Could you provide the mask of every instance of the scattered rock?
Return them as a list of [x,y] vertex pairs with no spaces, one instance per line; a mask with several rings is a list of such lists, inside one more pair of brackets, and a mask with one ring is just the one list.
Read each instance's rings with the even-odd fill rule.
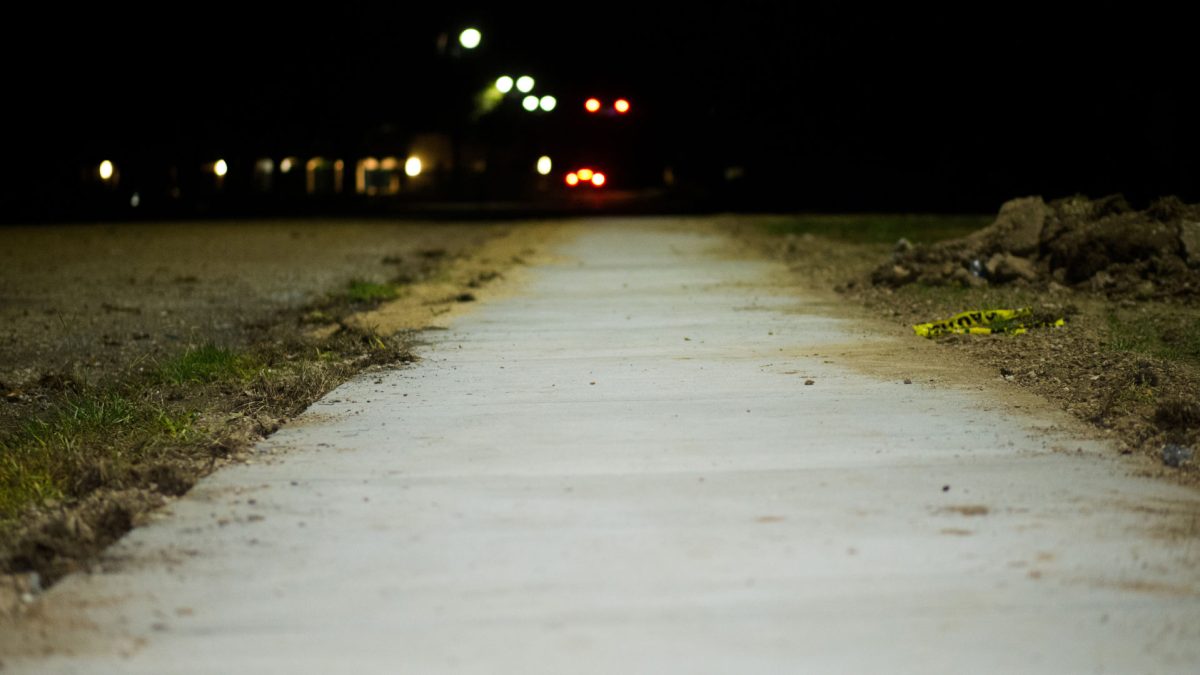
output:
[[806,379],[804,383],[806,386],[815,384],[814,380],[810,379]]
[[1162,461],[1164,465],[1177,468],[1186,463],[1190,462],[1193,456],[1193,452],[1190,448],[1177,444],[1165,444],[1162,449]]

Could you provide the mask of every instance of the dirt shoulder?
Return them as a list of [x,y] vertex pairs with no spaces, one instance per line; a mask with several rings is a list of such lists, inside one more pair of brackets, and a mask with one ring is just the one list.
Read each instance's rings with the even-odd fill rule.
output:
[[[973,227],[968,219],[946,228],[946,216],[904,216],[877,232],[856,231],[852,218],[831,231],[826,218],[789,217],[727,218],[722,226],[753,248],[787,264],[795,281],[828,299],[826,309],[898,338],[897,346],[875,354],[856,354],[852,360],[892,377],[905,378],[909,363],[943,361],[943,376],[954,380],[956,371],[971,370],[970,377],[983,376],[999,389],[1002,401],[1025,407],[1040,400],[1071,414],[1091,432],[1111,440],[1118,453],[1141,457],[1139,472],[1189,484],[1200,484],[1196,453],[1200,437],[1200,340],[1200,313],[1191,270],[1173,263],[1126,260],[1103,262],[1076,226],[1071,245],[1087,254],[1093,267],[1076,279],[1051,263],[1026,249],[1015,266],[1030,260],[1036,270],[1027,276],[994,274],[990,280],[969,274],[971,263],[1011,264],[987,249],[994,225]],[[915,335],[913,325],[946,319],[964,311],[1027,307],[1034,311],[1022,333],[1017,325],[996,326],[996,334],[945,334],[929,339]],[[1143,258],[1179,256],[1178,243],[1144,247]],[[1137,213],[1123,208],[1118,214],[1126,230],[1139,221]],[[1146,229],[1162,238],[1160,223],[1151,215]],[[1119,230],[1107,222],[1097,229],[1102,237]],[[868,230],[887,216],[863,217]],[[1012,241],[1011,233],[1003,233],[993,244]],[[1066,206],[1081,214],[1085,207],[1075,202]],[[1063,317],[1061,327],[1044,325]]]
[[[0,396],[0,572],[0,613],[19,612],[23,602],[70,571],[89,565],[96,553],[210,472],[229,462],[253,461],[247,450],[333,387],[371,368],[394,367],[411,361],[415,332],[473,307],[474,300],[518,283],[523,265],[539,256],[546,227],[515,225],[454,225],[361,221],[258,221],[254,222],[112,225],[0,229]],[[381,321],[378,317],[400,315],[405,321]]]

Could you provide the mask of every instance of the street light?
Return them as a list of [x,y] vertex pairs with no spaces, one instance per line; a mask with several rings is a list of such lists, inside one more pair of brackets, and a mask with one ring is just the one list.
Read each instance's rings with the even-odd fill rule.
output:
[[219,177],[224,177],[227,173],[228,169],[228,165],[224,159],[219,159],[214,163],[213,170],[215,175]]
[[410,177],[416,177],[422,172],[422,162],[418,157],[412,156],[407,159],[404,166],[405,174]]
[[106,182],[112,178],[114,171],[114,167],[112,162],[108,160],[103,160],[99,166],[99,177]]
[[480,31],[474,28],[467,28],[460,33],[459,38],[460,44],[467,49],[474,49],[481,43],[481,35]]
[[540,106],[543,111],[550,112],[556,107],[557,102],[555,97],[548,95],[540,98]]
[[523,99],[522,104],[525,110],[532,112],[536,111],[539,106],[539,98],[530,94]]
[[594,113],[598,112],[601,107],[601,103],[598,99],[594,98],[588,98],[585,103],[585,109],[590,113]]
[[535,87],[535,79],[527,75],[526,75],[519,77],[516,81],[516,88],[522,93],[529,93]]
[[506,94],[511,91],[514,85],[514,81],[512,77],[506,75],[500,77],[496,80],[495,87],[500,93]]
[[542,156],[537,160],[536,167],[537,172],[541,175],[547,175],[551,173],[552,167],[552,159],[548,156]]
[[628,112],[630,108],[630,103],[625,99],[619,99],[614,102],[614,107],[617,112],[621,114],[624,114]]

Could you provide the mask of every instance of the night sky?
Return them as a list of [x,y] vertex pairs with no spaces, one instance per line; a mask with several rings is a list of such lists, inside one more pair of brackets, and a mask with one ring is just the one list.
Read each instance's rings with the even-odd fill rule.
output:
[[[471,92],[503,73],[529,72],[560,99],[559,127],[569,130],[585,96],[628,96],[637,108],[636,159],[651,176],[667,165],[735,208],[878,210],[990,211],[1009,196],[1125,193],[1136,202],[1171,193],[1200,201],[1195,32],[1180,12],[1147,5],[1046,10],[1035,3],[964,3],[934,8],[895,3],[884,9],[833,3],[742,3],[711,10],[693,4],[575,3],[534,11],[494,3],[479,11],[463,8],[414,10],[406,4],[329,4],[329,13],[305,12],[294,4],[271,11],[234,4],[199,4],[183,10],[106,8],[30,19],[26,26],[9,25],[4,48],[10,140],[2,195],[7,213],[31,213],[72,190],[81,165],[110,156],[143,163],[200,161],[206,157],[361,152],[385,137],[463,127]],[[470,25],[483,30],[483,46],[461,57],[437,53],[436,39]],[[728,166],[743,166],[746,176],[733,190],[720,178]]]

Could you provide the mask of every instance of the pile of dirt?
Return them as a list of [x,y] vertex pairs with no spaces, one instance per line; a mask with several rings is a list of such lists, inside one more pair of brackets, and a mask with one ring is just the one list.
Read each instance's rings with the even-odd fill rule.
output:
[[1187,205],[1174,197],[1162,198],[1143,211],[1136,211],[1119,195],[1093,200],[1078,196],[1046,203],[1039,197],[1028,197],[1005,202],[993,224],[962,238],[926,245],[912,245],[903,239],[898,242],[890,260],[874,270],[870,278],[876,286],[896,287],[916,282],[929,285],[987,286],[1017,284],[1039,289],[1066,287],[1097,292],[1115,298],[1157,299],[1176,298],[1193,301],[1200,297],[1200,204]]

